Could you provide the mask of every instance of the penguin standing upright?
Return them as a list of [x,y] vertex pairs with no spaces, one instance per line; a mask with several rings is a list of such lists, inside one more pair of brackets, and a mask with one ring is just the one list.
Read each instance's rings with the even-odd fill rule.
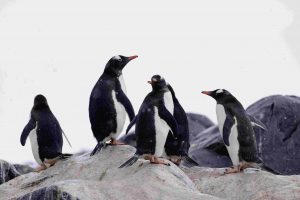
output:
[[100,151],[106,144],[109,141],[111,145],[117,145],[121,143],[116,140],[122,131],[124,126],[127,112],[130,120],[134,119],[135,114],[131,103],[126,95],[126,90],[123,78],[122,71],[126,64],[138,56],[127,57],[119,55],[111,58],[106,65],[103,73],[97,82],[92,91],[90,96],[89,107],[89,117],[92,131],[98,143],[92,152],[91,156]]
[[250,121],[250,119],[242,105],[231,93],[224,89],[218,89],[213,91],[203,91],[202,93],[210,96],[217,101],[217,106],[216,108],[218,124],[220,132],[230,157],[233,164],[233,167],[229,169],[226,169],[225,173],[235,173],[240,171],[246,168],[253,167],[255,168],[259,165],[255,164],[261,161],[258,157],[255,135],[252,125],[256,125],[262,127],[257,124]]
[[136,162],[141,155],[145,160],[150,160],[150,163],[170,165],[165,161],[158,158],[162,156],[166,140],[170,129],[175,136],[177,133],[177,122],[173,116],[174,106],[171,93],[169,90],[165,81],[160,75],[154,75],[149,82],[152,86],[152,92],[149,93],[144,100],[140,108],[138,115],[132,120],[127,129],[127,133],[134,124],[136,124],[135,132],[137,140],[136,139],[137,147],[136,145],[137,150],[135,155],[119,167],[121,168],[124,167],[129,166]]
[[61,158],[67,158],[71,156],[71,154],[63,154],[62,152],[63,140],[62,136],[63,132],[58,121],[53,114],[50,109],[46,98],[42,95],[37,95],[34,100],[34,105],[31,111],[31,115],[29,121],[23,130],[20,140],[21,144],[24,146],[26,142],[28,135],[31,143],[32,151],[33,155],[36,161],[41,166],[35,171],[40,171],[45,169],[53,165]]
[[171,161],[178,166],[181,162],[183,158],[184,159],[187,166],[194,166],[198,165],[195,161],[188,156],[189,146],[190,148],[189,137],[189,128],[187,116],[185,111],[179,102],[171,85],[167,84],[168,88],[171,92],[174,105],[174,113],[173,115],[176,120],[178,127],[178,132],[176,140],[172,135],[170,131],[169,133],[165,144],[165,151],[170,160]]

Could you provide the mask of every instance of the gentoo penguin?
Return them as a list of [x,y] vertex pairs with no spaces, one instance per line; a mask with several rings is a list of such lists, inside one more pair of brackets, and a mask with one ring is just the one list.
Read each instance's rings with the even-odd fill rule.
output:
[[165,161],[158,158],[162,156],[166,140],[170,129],[175,137],[177,133],[177,123],[173,115],[174,106],[171,93],[168,88],[164,78],[159,75],[154,75],[149,82],[152,86],[152,90],[145,98],[142,104],[136,117],[132,120],[127,129],[127,132],[136,123],[135,132],[136,136],[137,150],[134,156],[119,167],[122,168],[131,165],[137,161],[140,156],[147,160],[150,160],[150,163],[170,165]]
[[224,89],[218,89],[213,91],[203,91],[202,93],[210,96],[217,101],[217,106],[216,108],[218,124],[221,135],[228,151],[230,157],[233,164],[232,168],[226,170],[225,173],[234,173],[239,172],[244,169],[250,167],[256,168],[259,165],[255,164],[261,161],[258,157],[255,135],[253,128],[253,125],[257,125],[256,123],[252,123],[250,119],[242,105],[231,93]]
[[100,151],[106,144],[107,141],[112,145],[122,144],[116,140],[122,131],[124,126],[127,113],[131,122],[135,115],[133,107],[131,103],[126,95],[126,90],[122,73],[123,68],[125,67],[128,62],[138,57],[138,56],[125,57],[125,56],[118,55],[111,58],[106,65],[103,73],[100,77],[93,89],[90,96],[89,107],[89,117],[93,134],[96,139],[98,143],[92,152],[91,156],[95,154]]
[[170,84],[167,84],[168,88],[171,92],[174,105],[174,113],[173,115],[177,122],[178,128],[178,132],[177,139],[174,139],[174,138],[170,132],[169,132],[165,145],[165,151],[170,161],[171,161],[178,166],[181,162],[183,158],[184,159],[187,166],[193,166],[198,165],[195,161],[188,156],[188,151],[190,146],[189,139],[189,129],[187,116],[185,111],[179,102],[177,98],[173,89]]
[[20,140],[21,144],[24,146],[26,142],[27,137],[29,136],[31,144],[32,150],[33,155],[36,161],[40,166],[36,171],[40,171],[45,169],[55,164],[59,159],[63,159],[71,156],[71,154],[63,154],[62,152],[63,140],[62,136],[63,132],[58,121],[53,114],[50,109],[46,98],[42,95],[37,95],[34,100],[34,104],[31,113],[29,121],[23,130]]

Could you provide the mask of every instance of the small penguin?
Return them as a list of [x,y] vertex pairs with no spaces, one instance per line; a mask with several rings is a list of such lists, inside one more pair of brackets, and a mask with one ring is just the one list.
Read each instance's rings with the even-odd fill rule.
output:
[[131,122],[135,115],[133,107],[130,101],[126,95],[126,90],[122,73],[123,68],[125,67],[127,63],[134,59],[138,57],[138,56],[125,57],[125,56],[118,55],[111,58],[106,65],[103,73],[100,77],[93,89],[90,96],[89,107],[89,117],[93,134],[96,139],[98,143],[92,152],[91,156],[95,154],[100,151],[106,144],[106,142],[110,142],[111,145],[121,145],[122,143],[118,142],[117,139],[123,129],[125,122],[127,113]]
[[213,91],[203,91],[202,93],[210,96],[216,100],[217,104],[216,108],[218,124],[220,132],[230,157],[233,164],[233,167],[229,169],[226,169],[225,173],[235,173],[239,172],[244,169],[250,167],[257,168],[260,161],[257,153],[257,149],[255,135],[253,128],[253,124],[261,128],[263,127],[254,122],[252,122],[242,105],[231,93],[224,89],[218,89]]
[[[23,146],[25,145],[28,135],[31,143],[32,152],[36,162],[41,166],[35,170],[38,172],[44,170],[49,167],[53,165],[60,159],[64,159],[73,155],[71,154],[62,154],[63,141],[62,134],[64,134],[57,119],[55,117],[51,111],[47,102],[47,100],[44,96],[40,94],[35,97],[33,107],[31,111],[30,119],[24,129],[21,135],[20,141]],[[67,138],[65,139],[69,142]]]
[[173,89],[170,84],[167,84],[168,88],[171,92],[174,105],[174,113],[173,115],[176,120],[178,127],[178,135],[176,140],[172,135],[170,131],[169,133],[166,142],[165,147],[165,151],[171,162],[172,160],[172,162],[177,165],[181,165],[180,164],[183,158],[184,159],[187,166],[197,166],[198,164],[192,159],[188,156],[189,146],[190,148],[189,137],[189,129],[187,116],[185,111],[179,102],[177,98]]
[[150,160],[150,163],[158,164],[162,164],[169,165],[169,163],[159,158],[163,153],[166,140],[170,129],[175,137],[176,136],[178,127],[177,126],[177,122],[173,116],[174,106],[171,93],[168,88],[164,78],[159,75],[154,75],[149,82],[152,86],[152,90],[145,98],[140,108],[138,115],[132,120],[127,129],[127,133],[134,124],[136,124],[135,132],[137,140],[136,139],[137,147],[136,145],[137,150],[134,156],[119,167],[122,168],[131,165],[137,161],[140,156],[147,160]]

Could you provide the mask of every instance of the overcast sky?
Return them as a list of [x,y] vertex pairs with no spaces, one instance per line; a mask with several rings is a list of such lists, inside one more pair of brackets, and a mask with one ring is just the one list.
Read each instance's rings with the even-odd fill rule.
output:
[[33,161],[29,139],[25,147],[21,146],[19,140],[23,127],[27,124],[35,95],[40,93],[46,96],[51,109],[59,121],[73,145],[72,150],[65,141],[64,152],[76,152],[82,149],[92,149],[96,143],[91,131],[88,116],[88,104],[90,92],[103,70],[106,63],[112,56],[120,54],[127,56],[138,54],[139,58],[128,64],[123,71],[129,97],[137,113],[144,96],[152,89],[147,82],[153,74],[160,74],[173,86],[179,99],[186,110],[207,115],[216,123],[215,104],[213,99],[201,94],[201,90],[212,90],[218,88],[225,88],[233,93],[245,107],[265,96],[276,94],[300,95],[299,84],[300,67],[299,40],[300,18],[299,13],[300,3],[296,0],[226,0],[194,1],[160,0],[145,1],[137,0],[119,1],[53,0],[49,1],[33,0],[0,0],[0,159],[20,163],[26,161]]

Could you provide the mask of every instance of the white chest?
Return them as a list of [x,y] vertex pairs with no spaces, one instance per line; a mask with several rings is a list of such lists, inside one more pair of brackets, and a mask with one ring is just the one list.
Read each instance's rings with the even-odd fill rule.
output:
[[218,104],[216,106],[217,117],[219,130],[221,134],[222,139],[223,137],[223,129],[226,118],[226,114],[225,109],[223,106],[224,105]]
[[164,102],[165,106],[169,112],[173,115],[174,113],[174,105],[172,96],[171,92],[168,92],[164,93]]
[[124,80],[123,75],[122,75],[118,78],[121,86],[121,88],[126,95],[127,93],[127,92]]
[[29,134],[30,141],[33,155],[35,160],[37,160],[35,161],[41,165],[43,164],[43,163],[40,157],[39,152],[39,147],[37,139],[37,131],[36,131],[38,126],[37,123],[35,129],[32,130]]
[[154,155],[158,157],[161,157],[163,153],[165,144],[170,128],[166,122],[162,119],[160,117],[158,113],[158,109],[156,106],[154,109],[154,115],[155,135],[156,140],[155,147],[155,151]]
[[116,140],[122,131],[125,123],[126,117],[126,111],[124,106],[117,100],[116,96],[116,92],[114,91],[112,91],[112,97],[116,111],[116,117],[117,127],[116,132],[111,134],[111,137]]

